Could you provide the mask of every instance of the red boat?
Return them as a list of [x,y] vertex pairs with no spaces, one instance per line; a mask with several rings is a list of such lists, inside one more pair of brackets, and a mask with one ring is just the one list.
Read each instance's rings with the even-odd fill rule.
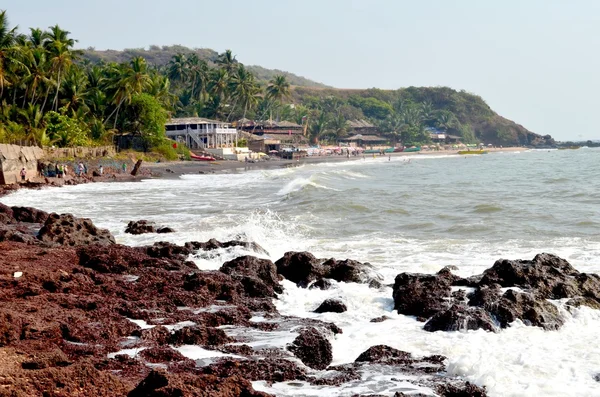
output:
[[196,155],[192,153],[193,154],[190,154],[191,159],[197,161],[213,161],[217,160],[215,158],[211,156],[207,156],[203,155],[203,156]]

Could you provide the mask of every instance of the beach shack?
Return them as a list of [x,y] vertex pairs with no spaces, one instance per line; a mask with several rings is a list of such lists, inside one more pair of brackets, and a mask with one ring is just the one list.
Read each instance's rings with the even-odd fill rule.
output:
[[190,117],[188,118],[171,118],[165,125],[166,136],[178,142],[183,143],[192,150],[200,150],[222,159],[239,159],[239,154],[235,149],[237,141],[237,130],[231,127],[230,123],[198,117]]
[[203,118],[195,117],[187,118],[172,118],[165,124],[165,128],[167,137],[186,144],[190,149],[211,149],[227,147],[233,147],[237,139],[237,132],[235,128],[230,128],[230,123]]
[[366,135],[358,134],[356,135],[339,139],[340,142],[344,142],[349,144],[349,146],[359,147],[368,147],[368,146],[372,147],[375,145],[380,145],[387,142],[386,138],[375,135]]
[[[238,120],[237,128],[242,131],[261,137],[266,135],[267,137],[264,141],[279,141],[280,145],[286,147],[295,146],[302,144],[307,143],[308,139],[304,135],[303,127],[299,124],[288,121],[254,121],[246,119]],[[274,143],[265,143],[266,146],[275,145]]]

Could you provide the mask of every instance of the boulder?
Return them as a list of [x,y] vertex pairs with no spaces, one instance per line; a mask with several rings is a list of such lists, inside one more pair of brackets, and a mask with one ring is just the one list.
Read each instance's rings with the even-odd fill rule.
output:
[[309,289],[316,289],[327,290],[331,288],[332,284],[330,280],[325,278],[320,278],[308,286]]
[[322,265],[325,269],[326,277],[341,282],[368,283],[372,278],[371,264],[365,263],[365,264],[351,259],[341,260],[336,260],[332,258],[323,263]]
[[327,299],[321,303],[321,304],[318,308],[313,311],[316,313],[323,313],[328,312],[341,313],[347,311],[347,307],[341,300],[337,299]]
[[393,348],[386,345],[377,345],[371,347],[359,355],[355,362],[364,362],[386,364],[405,364],[413,362],[412,356],[410,353]]
[[233,240],[225,242],[221,242],[215,239],[211,239],[206,242],[200,242],[194,241],[185,243],[185,247],[193,251],[201,250],[206,251],[224,248],[225,249],[233,247],[242,247],[255,252],[262,254],[269,255],[267,251],[262,247],[258,244],[254,242],[249,242],[237,240]]
[[402,273],[396,276],[393,288],[394,309],[400,314],[413,315],[418,317],[427,318],[447,308],[451,292],[452,279],[445,274],[429,275],[423,274]]
[[223,330],[216,328],[200,326],[193,326],[191,327],[184,327],[172,333],[170,340],[170,343],[177,346],[180,345],[219,346],[233,341],[228,337]]
[[534,295],[507,290],[497,302],[489,302],[484,306],[497,320],[503,328],[508,326],[512,322],[518,319],[522,320],[527,325],[538,326],[548,330],[555,330],[564,324],[564,320],[560,315],[557,308],[551,303],[542,299],[537,299]]
[[279,282],[276,265],[268,259],[260,259],[253,256],[243,256],[224,263],[220,269],[220,271],[241,282],[248,296],[253,297],[276,297],[276,293],[282,293],[283,289]]
[[578,293],[578,287],[573,279],[580,273],[565,260],[552,254],[543,253],[535,256],[533,260],[509,260],[503,259],[496,261],[492,267],[484,271],[478,286],[497,284],[503,287],[519,287],[523,289],[533,290],[538,297],[548,299],[558,299],[572,297]]
[[157,227],[156,233],[161,234],[170,233],[174,233],[175,231],[175,230],[169,227],[159,227],[158,229]]
[[308,286],[311,282],[324,277],[325,273],[323,266],[321,265],[321,261],[308,252],[286,252],[282,258],[275,262],[277,268],[277,272],[285,278],[303,287]]
[[424,330],[431,332],[438,331],[461,331],[483,329],[487,331],[495,331],[496,327],[491,317],[484,309],[477,307],[469,307],[462,305],[454,305],[448,309],[438,312],[427,321],[424,326]]
[[301,331],[299,335],[288,348],[288,349],[306,365],[311,368],[320,370],[327,368],[332,360],[332,348],[330,342],[314,328],[310,327]]
[[116,244],[115,240],[111,233],[105,229],[97,228],[90,219],[84,218],[77,218],[70,214],[65,214],[59,215],[52,212],[48,217],[38,234],[38,239],[45,242],[54,243],[69,246],[75,246],[95,244],[104,245],[111,245]]
[[13,217],[17,222],[34,223],[42,224],[45,223],[49,215],[47,212],[43,211],[33,208],[29,207],[25,207],[13,206],[12,209]]
[[174,361],[185,361],[186,357],[176,350],[170,347],[166,346],[161,346],[159,347],[152,347],[141,351],[140,354],[145,360],[151,363],[166,363]]
[[436,391],[443,397],[487,397],[487,393],[485,387],[480,387],[467,382],[463,385],[446,384],[438,386]]
[[139,220],[137,221],[130,221],[127,225],[126,230],[125,228],[125,233],[133,234],[135,235],[149,233],[155,233],[156,229],[155,224],[146,220]]

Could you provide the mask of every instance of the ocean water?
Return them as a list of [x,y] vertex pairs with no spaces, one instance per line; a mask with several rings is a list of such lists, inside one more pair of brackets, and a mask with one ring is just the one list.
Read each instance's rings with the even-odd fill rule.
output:
[[[436,156],[388,157],[227,174],[186,175],[178,179],[158,179],[132,183],[99,183],[36,191],[22,190],[1,199],[4,204],[33,206],[45,210],[92,218],[96,225],[110,229],[120,243],[141,245],[163,240],[174,242],[243,239],[257,242],[269,252],[265,256],[275,261],[287,251],[307,250],[319,257],[350,258],[373,264],[387,283],[393,283],[394,277],[403,271],[432,273],[448,265],[457,266],[462,277],[480,273],[500,258],[529,259],[541,252],[557,253],[581,271],[600,273],[600,150],[584,148],[577,150],[549,150],[495,153],[478,156]],[[600,345],[596,339],[600,323],[600,312],[585,307],[567,314],[561,302],[555,302],[568,320],[559,331],[546,331],[517,322],[497,333],[480,331],[428,333],[416,319],[393,312],[392,290],[388,286],[376,291],[364,285],[337,283],[328,291],[300,289],[285,281],[285,291],[275,303],[282,314],[333,321],[345,331],[332,340],[334,364],[349,363],[370,346],[382,343],[418,355],[440,354],[448,356],[448,373],[487,387],[491,396],[600,396],[600,384],[593,379],[600,370]],[[294,383],[267,384],[255,381],[255,388],[285,396],[315,395],[336,396],[359,392],[391,395],[400,388],[397,373],[364,373],[361,381],[339,387],[317,387]],[[178,230],[174,234],[133,236],[124,233],[126,222],[145,218]],[[240,248],[198,254],[193,259],[201,269],[217,269],[225,261],[249,253]],[[326,298],[343,298],[349,309],[346,313],[311,313]],[[271,340],[260,341],[273,346],[286,345],[294,336],[274,334]],[[379,323],[369,323],[370,319],[386,314],[393,319]],[[206,351],[187,352],[192,356],[206,357]]]

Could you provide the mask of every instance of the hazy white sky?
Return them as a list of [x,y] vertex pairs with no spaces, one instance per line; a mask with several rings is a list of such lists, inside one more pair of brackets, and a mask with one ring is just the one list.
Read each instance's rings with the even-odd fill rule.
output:
[[600,1],[592,0],[316,0],[291,1],[281,0],[101,0],[1,0],[0,9],[6,9],[12,25],[19,25],[21,31],[58,24],[71,32],[81,48],[116,49],[176,44],[222,51],[230,48],[241,62],[285,70],[340,88],[363,88],[374,87],[392,89],[409,86],[448,86],[481,95],[495,111],[537,133],[550,134],[558,140],[600,138],[600,131],[595,115],[598,110],[600,87]]

